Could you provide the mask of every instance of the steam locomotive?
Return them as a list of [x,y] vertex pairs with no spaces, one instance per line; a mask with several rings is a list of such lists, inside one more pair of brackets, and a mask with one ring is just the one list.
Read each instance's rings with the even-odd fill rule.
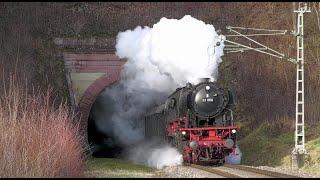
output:
[[232,110],[234,103],[234,99],[230,90],[220,88],[217,83],[211,82],[209,78],[202,78],[198,84],[194,85],[187,83],[186,86],[179,88],[168,97],[165,103],[150,110],[144,117],[145,131],[145,137],[152,139],[159,139],[167,142],[176,147],[181,154],[183,154],[183,159],[185,163],[202,164],[214,164],[221,165],[225,163],[225,157],[232,153],[235,153],[236,147],[236,135],[238,128],[234,123]]

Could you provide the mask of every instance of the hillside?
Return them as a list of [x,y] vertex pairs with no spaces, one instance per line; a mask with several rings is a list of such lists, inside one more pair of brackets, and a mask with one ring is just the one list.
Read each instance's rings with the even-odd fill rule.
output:
[[[0,7],[0,64],[5,71],[0,73],[0,78],[9,76],[10,71],[17,67],[22,81],[26,78],[27,82],[43,88],[53,85],[59,102],[68,97],[62,60],[57,56],[57,50],[52,41],[54,37],[115,37],[118,32],[138,26],[151,26],[162,17],[173,18],[180,18],[188,14],[205,22],[212,24],[224,34],[229,34],[225,29],[226,25],[249,27],[292,30],[294,22],[291,2],[285,3],[281,2],[277,3],[250,3],[246,2],[232,3],[217,2],[207,3],[180,2],[152,3],[125,3],[121,2],[107,3],[48,3],[44,2],[32,3],[9,3],[1,2]],[[248,52],[240,54],[228,54],[223,57],[223,62],[219,69],[219,82],[235,90],[237,99],[236,119],[241,126],[240,145],[243,150],[245,164],[278,166],[286,163],[283,163],[293,147],[293,142],[295,115],[295,65],[288,62],[283,62],[262,54]],[[313,11],[305,16],[305,57],[306,61],[305,88],[305,119],[307,126],[307,134],[306,141],[313,142],[318,142],[320,136],[319,130],[320,106],[320,74],[320,43],[319,5],[314,4]],[[295,39],[291,36],[259,38],[259,41],[282,52],[295,56]],[[311,152],[319,152],[318,143],[313,143],[309,148]],[[320,159],[313,160],[319,164]]]

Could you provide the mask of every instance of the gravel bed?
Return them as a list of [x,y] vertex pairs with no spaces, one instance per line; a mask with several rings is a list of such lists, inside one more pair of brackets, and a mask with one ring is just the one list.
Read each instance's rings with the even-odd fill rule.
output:
[[[189,166],[185,166],[179,165],[181,166],[165,167],[162,169],[151,172],[147,172],[129,171],[124,170],[104,171],[106,170],[100,171],[93,171],[87,173],[87,177],[133,177],[156,178],[223,178],[220,176],[203,170],[197,169]],[[294,172],[289,168],[278,167],[274,168],[275,167],[261,166],[256,167],[254,166],[247,166],[250,167],[257,168],[259,169],[272,171],[296,176],[306,178],[319,178],[320,175],[315,175],[308,173],[300,171],[298,172]],[[223,171],[229,172],[236,175],[246,178],[265,178],[269,176],[260,175],[255,173],[249,172],[245,172],[241,170],[234,169],[221,166],[222,167],[214,167]]]
[[201,170],[187,166],[174,166],[172,167],[166,167],[158,171],[157,174],[158,177],[175,178],[221,178],[221,176],[217,175]]
[[264,175],[251,172],[246,171],[233,168],[225,167],[221,166],[219,167],[214,167],[216,168],[223,171],[228,172],[232,174],[234,174],[244,178],[269,178],[269,176]]
[[[296,176],[306,178],[319,178],[320,176],[320,175],[316,175],[305,172],[301,171],[303,170],[295,171],[291,171],[291,168],[277,167],[260,166],[256,167],[254,168],[256,168],[264,170],[266,170],[282,173]],[[252,165],[251,167],[253,167]]]
[[[162,169],[157,171],[153,177],[175,178],[221,178],[221,176],[217,175],[201,170],[187,166],[174,166],[172,167],[166,167]],[[259,169],[272,171],[296,176],[304,178],[319,178],[320,176],[320,175],[315,175],[301,171],[301,170],[298,172],[294,172],[289,168],[278,167],[274,168],[275,167],[261,166],[256,167],[254,166],[247,166],[250,167],[257,168]],[[266,176],[250,172],[245,172],[241,170],[234,169],[223,167],[218,167],[218,169],[229,172],[233,174],[235,174],[245,178],[265,178],[269,176]]]
[[89,171],[85,173],[85,177],[100,178],[119,178],[124,177],[145,178],[149,178],[154,176],[154,173],[151,173],[139,171],[131,171],[119,169],[115,170],[95,170]]

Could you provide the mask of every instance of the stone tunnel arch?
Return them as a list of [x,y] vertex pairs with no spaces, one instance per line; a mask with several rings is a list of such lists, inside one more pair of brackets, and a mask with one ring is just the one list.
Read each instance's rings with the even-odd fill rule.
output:
[[120,80],[120,76],[121,70],[126,61],[127,60],[118,58],[115,54],[115,50],[116,38],[86,38],[82,39],[74,38],[55,38],[54,42],[58,48],[60,57],[63,59],[70,98],[70,101],[78,116],[77,118],[80,122],[80,126],[81,133],[84,137],[86,143],[89,144],[88,137],[88,122],[91,109],[97,98],[104,89]]
[[87,132],[88,126],[88,121],[90,113],[92,106],[102,91],[107,87],[111,86],[120,80],[119,76],[120,72],[115,72],[117,73],[114,73],[109,76],[104,75],[99,78],[90,85],[86,90],[79,101],[78,110],[80,117],[79,116],[82,132],[83,130],[83,135],[84,135],[87,142],[88,138],[88,134]]

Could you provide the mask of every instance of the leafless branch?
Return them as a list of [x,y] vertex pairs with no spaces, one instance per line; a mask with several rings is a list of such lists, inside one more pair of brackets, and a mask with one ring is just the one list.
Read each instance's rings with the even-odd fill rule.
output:
[[[313,7],[316,13],[318,25],[319,32],[320,30],[320,19],[318,10],[316,4],[317,6],[317,2],[314,2],[313,5]],[[318,8],[320,9],[320,2],[319,4],[318,2],[319,6]]]

